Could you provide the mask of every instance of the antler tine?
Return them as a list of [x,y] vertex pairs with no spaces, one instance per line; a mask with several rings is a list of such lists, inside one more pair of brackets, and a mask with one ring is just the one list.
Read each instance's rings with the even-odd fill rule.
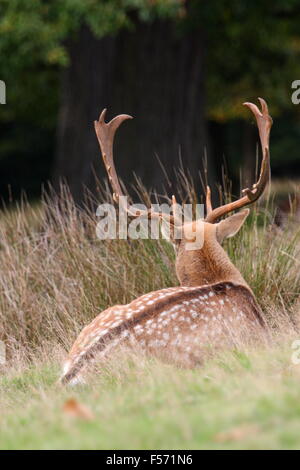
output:
[[[132,119],[132,116],[126,114],[122,114],[115,117],[108,123],[105,122],[106,110],[105,108],[101,113],[98,121],[94,121],[94,124],[104,163],[113,192],[113,198],[116,203],[118,203],[120,198],[123,194],[114,164],[113,153],[113,148],[114,138],[116,131],[121,124],[123,122],[128,119]],[[130,215],[134,217],[145,215],[149,218],[153,218],[153,217],[167,220],[171,224],[175,225],[175,217],[168,214],[156,213],[151,209],[132,212],[128,209],[126,204],[125,208]]]
[[115,133],[118,128],[122,122],[128,119],[133,119],[130,115],[123,114],[119,115],[112,119],[109,123],[105,123],[106,109],[104,109],[101,113],[98,121],[94,121],[95,129],[96,133],[99,143],[102,155],[103,160],[108,176],[111,185],[113,190],[113,199],[118,203],[119,197],[123,195],[122,191],[115,168],[113,157],[113,145]]
[[206,190],[206,213],[207,215],[211,214],[212,210],[211,193],[210,187],[211,186],[207,185]]
[[210,213],[208,209],[206,220],[204,221],[212,223],[222,216],[230,212],[255,202],[263,193],[270,179],[270,164],[269,141],[270,132],[273,121],[269,114],[267,103],[262,98],[258,98],[261,105],[261,112],[255,104],[247,102],[244,103],[252,112],[255,116],[259,132],[260,140],[262,151],[262,160],[259,179],[258,179],[257,183],[253,184],[252,189],[247,188],[241,191],[245,195],[237,200],[214,209]]

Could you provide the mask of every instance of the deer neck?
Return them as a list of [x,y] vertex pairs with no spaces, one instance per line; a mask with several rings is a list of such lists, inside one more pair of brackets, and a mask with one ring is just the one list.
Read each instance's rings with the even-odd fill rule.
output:
[[176,270],[179,281],[182,286],[199,286],[224,282],[232,282],[246,286],[247,288],[251,290],[239,271],[233,264],[226,253],[216,239],[209,239],[204,241],[203,247],[198,250],[187,250],[183,247],[179,250],[176,263]]

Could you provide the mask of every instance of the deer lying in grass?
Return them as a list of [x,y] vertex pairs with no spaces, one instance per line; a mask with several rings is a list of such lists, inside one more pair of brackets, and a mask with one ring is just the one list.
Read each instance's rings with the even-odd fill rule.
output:
[[[262,194],[270,178],[269,137],[272,121],[269,115],[267,105],[263,99],[259,99],[261,104],[261,111],[253,103],[244,103],[254,114],[258,127],[262,151],[262,163],[258,181],[252,188],[243,190],[243,195],[240,199],[213,209],[210,197],[210,189],[207,188],[205,219],[191,222],[194,232],[203,231],[203,244],[201,248],[191,250],[187,249],[192,238],[186,236],[187,223],[181,227],[182,238],[174,241],[176,248],[176,271],[181,286],[151,292],[140,297],[125,305],[116,305],[105,310],[83,329],[73,345],[64,366],[64,371],[61,379],[62,383],[76,383],[84,367],[97,358],[103,357],[113,348],[120,344],[135,344],[147,352],[168,360],[190,366],[201,360],[201,347],[216,345],[229,339],[233,333],[252,334],[264,325],[261,311],[250,288],[221,246],[224,239],[234,236],[240,229],[248,215],[249,209],[244,210],[217,222],[222,216],[255,202]],[[131,116],[121,114],[108,123],[104,121],[105,109],[95,123],[95,128],[107,172],[113,191],[113,199],[117,202],[122,194],[113,159],[113,142],[115,133],[120,124]],[[174,215],[160,214],[148,209],[142,215],[167,220],[174,229],[177,221]]]

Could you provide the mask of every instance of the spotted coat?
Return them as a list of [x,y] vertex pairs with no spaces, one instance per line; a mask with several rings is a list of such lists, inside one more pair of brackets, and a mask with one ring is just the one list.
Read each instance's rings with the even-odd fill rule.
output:
[[197,287],[186,287],[182,286],[151,292],[136,299],[126,305],[117,305],[102,312],[88,325],[83,329],[74,344],[65,363],[62,382],[67,383],[74,380],[84,366],[99,356],[104,355],[113,348],[122,343],[138,345],[148,352],[168,359],[175,362],[192,362],[202,359],[195,353],[201,351],[201,347],[219,342],[234,333],[248,331],[251,326],[264,325],[258,306],[252,293],[247,287],[229,282],[225,282],[212,285]]

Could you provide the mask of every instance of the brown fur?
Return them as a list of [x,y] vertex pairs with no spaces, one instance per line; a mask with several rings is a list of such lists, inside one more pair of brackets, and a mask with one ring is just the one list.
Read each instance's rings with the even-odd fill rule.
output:
[[198,250],[187,250],[186,245],[191,242],[184,237],[178,244],[176,262],[176,273],[181,285],[190,286],[199,286],[207,284],[211,284],[221,282],[235,282],[248,287],[250,289],[246,282],[243,278],[241,274],[232,263],[226,253],[218,242],[216,235],[216,225],[199,221],[193,223],[193,232],[197,230],[196,224],[203,224],[204,229],[201,227],[204,233],[204,240],[203,247]]
[[147,351],[175,363],[187,363],[192,366],[201,359],[201,352],[206,344],[219,346],[220,342],[226,342],[233,334],[251,332],[253,326],[263,326],[262,315],[250,288],[219,243],[225,237],[236,233],[249,213],[245,211],[229,218],[227,222],[213,225],[202,221],[193,222],[192,230],[203,233],[203,245],[198,249],[189,251],[187,245],[195,240],[184,235],[182,240],[176,241],[176,271],[181,286],[153,292],[138,298],[127,305],[111,307],[100,314],[79,335],[70,352],[62,379],[62,383],[67,383],[76,377],[82,368],[96,358],[98,354],[107,354],[109,348],[121,343],[129,344],[140,344]]

